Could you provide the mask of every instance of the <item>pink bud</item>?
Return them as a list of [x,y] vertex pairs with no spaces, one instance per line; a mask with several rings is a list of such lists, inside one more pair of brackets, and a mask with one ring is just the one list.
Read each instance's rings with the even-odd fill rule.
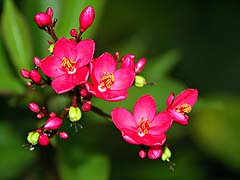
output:
[[39,136],[38,143],[43,146],[47,146],[48,145],[50,141],[48,137],[46,135],[42,134]]
[[48,115],[51,117],[55,117],[56,115],[56,113],[54,112],[52,112]]
[[137,73],[141,72],[144,67],[146,63],[146,59],[144,58],[142,58],[136,63],[135,68],[135,72]]
[[35,67],[40,67],[41,62],[39,58],[38,57],[34,57],[34,61],[33,59],[35,65],[37,66]]
[[29,109],[33,112],[38,113],[40,111],[40,107],[38,106],[39,105],[33,102],[32,102],[30,103],[29,104]]
[[114,59],[117,60],[118,60],[119,56],[120,56],[119,52],[115,52],[114,55]]
[[39,113],[38,113],[36,117],[39,119],[41,119],[46,116],[41,112]]
[[38,71],[34,69],[35,70],[31,70],[30,73],[30,78],[34,83],[39,84],[41,81],[41,76]]
[[128,68],[129,70],[133,70],[134,72],[134,63],[135,55],[131,54],[129,54],[125,55],[124,57],[122,57],[121,61],[122,63],[120,68]]
[[51,17],[53,17],[53,9],[50,7],[49,6],[46,10],[46,14],[50,16]]
[[46,122],[44,126],[45,129],[50,130],[54,130],[58,129],[61,125],[62,123],[62,119],[61,119],[57,117],[50,117]]
[[91,6],[87,6],[87,7],[83,9],[83,10],[80,14],[79,20],[80,26],[80,31],[81,33],[87,30],[92,24],[94,20],[95,16],[94,8]]
[[148,151],[148,155],[149,159],[157,159],[162,155],[162,151],[161,146],[151,146]]
[[26,82],[27,87],[28,86],[32,86],[32,83],[30,82]]
[[139,157],[142,159],[146,157],[146,153],[142,148],[139,152]]
[[70,136],[65,132],[63,131],[59,133],[59,137],[62,139],[66,139]]
[[72,37],[76,37],[78,34],[77,30],[76,29],[72,29],[70,30],[70,34]]
[[86,112],[90,111],[91,109],[91,101],[89,101],[85,102],[82,106],[82,110]]
[[39,12],[41,13],[37,13],[34,18],[35,23],[39,26],[38,27],[42,29],[52,24],[52,17],[49,15],[43,12]]
[[82,97],[86,97],[88,94],[87,90],[86,89],[82,89],[80,90],[80,94]]
[[22,77],[26,79],[29,79],[29,71],[25,69],[22,69],[20,72]]

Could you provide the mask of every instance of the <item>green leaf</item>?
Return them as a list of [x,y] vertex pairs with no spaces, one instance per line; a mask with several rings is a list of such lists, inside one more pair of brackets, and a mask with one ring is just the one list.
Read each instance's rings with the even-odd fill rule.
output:
[[5,0],[4,3],[2,15],[2,31],[4,42],[11,58],[12,62],[18,74],[19,70],[23,68],[30,69],[32,60],[32,50],[30,36],[29,30],[26,23],[24,18],[23,17],[17,9],[12,0]]
[[0,65],[0,95],[3,94],[20,94],[24,92],[24,89],[22,85],[21,86],[21,82],[16,79],[12,74],[10,67],[10,65],[11,64],[7,63],[7,59],[8,60],[4,51],[3,48],[1,38],[0,41],[0,60],[1,58]]
[[240,98],[232,96],[226,95],[221,95],[213,97],[209,97],[201,102],[200,103],[200,107],[194,115],[195,119],[193,119],[191,124],[193,125],[192,132],[194,138],[199,145],[209,156],[213,157],[217,160],[228,165],[232,169],[238,171],[240,167],[240,158],[239,154],[240,150],[239,135],[239,125],[240,127],[239,114]]
[[56,32],[58,36],[58,37],[65,36],[70,37],[69,33],[71,29],[75,28],[75,29],[79,30],[79,16],[81,12],[86,6],[91,5],[94,7],[95,13],[95,19],[93,24],[84,34],[87,38],[91,38],[89,37],[94,35],[93,34],[99,23],[98,23],[101,18],[102,11],[104,6],[105,0],[98,1],[84,0],[86,1],[73,0],[69,0],[67,1],[63,1],[61,5],[62,5],[62,8],[58,20],[56,27]]
[[15,177],[21,173],[21,171],[25,170],[26,166],[33,160],[34,156],[34,154],[23,148],[21,143],[22,143],[18,135],[12,129],[10,124],[3,121],[0,121],[0,127],[1,137],[0,135],[1,158],[0,169],[1,179],[9,179]]

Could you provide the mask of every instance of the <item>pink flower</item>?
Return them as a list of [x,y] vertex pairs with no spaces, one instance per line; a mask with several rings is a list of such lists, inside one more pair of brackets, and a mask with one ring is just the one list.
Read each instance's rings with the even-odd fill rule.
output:
[[[172,123],[172,119],[170,115],[166,112],[161,112],[156,115],[156,103],[154,99],[149,95],[145,95],[139,98],[134,107],[132,114],[124,108],[115,108],[111,113],[114,125],[121,131],[123,139],[127,142],[131,144],[143,145],[148,146],[159,146],[163,145],[166,139],[165,133],[170,127]],[[155,152],[149,152],[154,154]]]
[[86,87],[89,93],[99,98],[103,99],[107,101],[119,101],[125,99],[127,96],[127,91],[132,85],[134,81],[135,76],[135,72],[131,70],[128,68],[121,67],[117,70],[117,63],[112,55],[108,53],[103,53],[100,57],[96,58],[90,65],[90,77],[91,75],[92,84],[88,83],[86,83]]
[[89,69],[86,65],[91,62],[94,52],[95,48],[95,44],[93,40],[83,40],[76,44],[74,40],[69,40],[65,38],[60,38],[56,43],[53,50],[53,55],[45,58],[41,61],[40,67],[44,74],[49,77],[54,79],[51,85],[54,90],[59,94],[64,93],[72,89],[77,85],[82,84],[86,82],[89,74]]
[[176,97],[175,101],[174,99],[174,95],[172,92],[169,96],[166,103],[167,107],[167,112],[173,117],[174,121],[178,123],[183,125],[187,125],[188,123],[188,117],[186,114],[190,112],[198,97],[198,90],[194,89],[187,89],[183,91]]

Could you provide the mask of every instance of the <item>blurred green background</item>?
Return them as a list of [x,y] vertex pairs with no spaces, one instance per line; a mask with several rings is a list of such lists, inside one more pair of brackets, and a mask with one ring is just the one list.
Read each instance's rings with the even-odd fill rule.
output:
[[[239,113],[240,101],[239,91],[240,43],[240,2],[232,0],[226,1],[208,0],[150,0],[146,1],[132,0],[100,0],[96,1],[86,0],[0,0],[0,7],[0,99],[1,103],[0,130],[0,179],[25,179],[29,180],[42,179],[78,179],[85,180],[126,179],[142,180],[169,179],[240,179],[240,145],[239,141],[240,119]],[[35,101],[42,105],[47,105],[50,110],[60,112],[68,103],[67,97],[55,95],[52,91],[38,88],[34,90],[28,89],[24,86],[25,82],[19,75],[19,71],[23,68],[30,69],[34,67],[32,61],[34,55],[43,58],[47,53],[49,35],[37,28],[33,21],[34,15],[50,6],[54,8],[54,17],[58,18],[56,32],[58,36],[69,36],[69,29],[78,28],[78,19],[80,11],[87,5],[93,5],[96,11],[96,18],[92,27],[84,34],[84,38],[93,38],[96,42],[96,48],[95,57],[106,51],[112,53],[119,51],[121,56],[128,53],[134,53],[137,58],[146,57],[147,61],[146,68],[140,73],[150,82],[156,82],[157,86],[149,86],[142,88],[131,88],[128,99],[120,103],[109,103],[99,100],[93,100],[93,104],[102,108],[105,112],[109,113],[113,107],[121,106],[131,110],[137,98],[147,93],[155,97],[158,105],[158,112],[165,108],[165,101],[170,92],[178,93],[188,87],[199,89],[199,99],[190,115],[190,121],[187,127],[174,124],[167,134],[167,141],[173,154],[171,161],[176,164],[174,173],[169,168],[169,164],[159,160],[138,159],[138,153],[139,147],[128,144],[122,140],[120,133],[113,125],[97,115],[85,112],[80,124],[84,127],[76,134],[66,119],[63,129],[69,132],[70,136],[68,140],[56,140],[54,147],[38,148],[31,152],[21,146],[26,143],[26,134],[37,127],[38,122],[33,114],[27,108],[29,101]]]

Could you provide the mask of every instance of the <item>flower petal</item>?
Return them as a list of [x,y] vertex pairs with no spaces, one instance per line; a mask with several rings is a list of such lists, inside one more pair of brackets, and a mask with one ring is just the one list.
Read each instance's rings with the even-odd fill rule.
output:
[[173,117],[174,121],[182,125],[187,125],[188,123],[188,116],[183,114],[171,109],[168,109],[168,113]]
[[160,112],[160,113],[156,115],[150,125],[150,127],[149,134],[152,135],[162,134],[164,133],[171,127],[173,120],[172,116],[171,116],[166,112]]
[[149,159],[158,159],[162,154],[162,150],[161,146],[151,146],[148,151],[148,155]]
[[75,87],[75,83],[74,85],[73,82],[72,78],[73,78],[71,74],[67,74],[67,73],[63,75],[59,77],[58,77],[52,81],[51,85],[53,89],[54,89],[56,93],[61,94],[67,92]]
[[121,131],[123,139],[127,142],[131,144],[135,144],[139,145],[142,144],[142,140],[138,135],[136,132],[137,131],[133,131],[128,129],[124,129]]
[[127,91],[123,90],[116,91],[108,90],[109,91],[102,92],[101,95],[103,99],[107,101],[114,102],[120,101],[126,99],[128,95]]
[[194,89],[187,89],[183,91],[176,97],[176,98],[173,104],[173,107],[180,106],[183,104],[190,104],[188,105],[193,106],[195,103],[198,97],[198,90]]
[[103,76],[104,72],[114,72],[116,68],[117,64],[117,63],[111,54],[107,53],[103,53],[102,55],[95,59],[92,63],[92,71],[91,78],[95,78],[98,83],[99,83],[102,76]]
[[83,66],[85,67],[79,68],[77,69],[75,73],[74,73],[72,77],[73,79],[72,78],[73,83],[75,86],[86,82],[88,78],[89,72],[89,68],[87,66]]
[[137,127],[135,122],[133,118],[131,113],[125,109],[123,108],[116,108],[112,110],[111,115],[113,122],[117,128],[121,131],[123,130],[121,129],[129,129],[136,132],[137,131]]
[[47,57],[40,61],[40,67],[43,73],[47,76],[51,78],[55,78],[60,76],[64,74],[65,72],[64,70],[63,72],[62,65],[62,60],[56,57],[52,56],[47,56]]
[[137,122],[142,118],[149,118],[150,123],[153,119],[156,113],[156,103],[152,96],[148,95],[143,95],[145,96],[140,97],[137,101],[134,107],[133,112],[133,116],[136,122]]
[[120,69],[114,72],[114,82],[110,89],[113,90],[126,90],[130,87],[131,87],[134,81],[135,75],[135,73],[126,68],[122,69]]
[[168,97],[166,102],[166,106],[169,107],[171,106],[174,101],[174,93],[171,93]]
[[83,66],[86,65],[92,61],[93,56],[95,49],[95,42],[92,40],[83,40],[79,42],[76,47],[77,52],[76,61],[77,61],[76,66],[78,68]]
[[153,135],[147,134],[143,136],[142,139],[144,145],[148,146],[163,145],[165,143],[166,139],[166,135],[165,134],[161,134]]

